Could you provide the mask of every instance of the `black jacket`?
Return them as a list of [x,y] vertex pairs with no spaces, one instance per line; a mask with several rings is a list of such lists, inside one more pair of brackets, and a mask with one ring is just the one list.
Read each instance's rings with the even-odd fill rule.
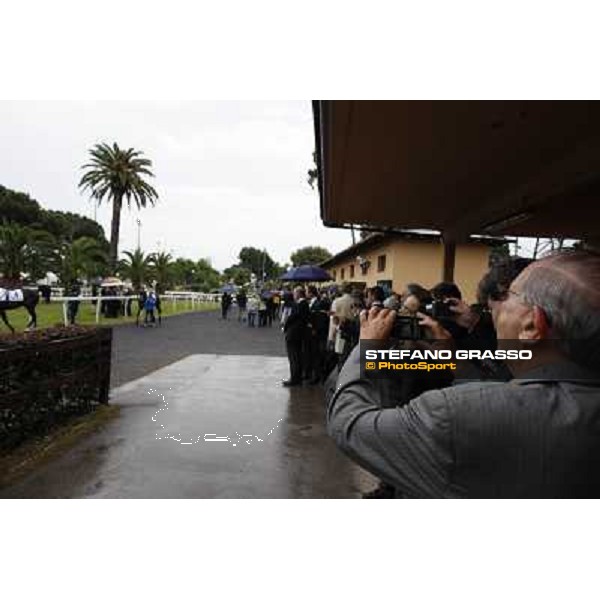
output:
[[309,325],[310,319],[310,311],[308,303],[306,299],[302,299],[298,302],[295,302],[292,306],[291,314],[290,314],[285,322],[284,328],[285,338],[287,342],[300,341],[305,340],[310,333]]

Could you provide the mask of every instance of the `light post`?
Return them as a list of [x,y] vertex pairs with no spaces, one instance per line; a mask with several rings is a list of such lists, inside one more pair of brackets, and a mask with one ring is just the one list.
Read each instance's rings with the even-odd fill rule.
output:
[[138,251],[140,250],[141,246],[141,220],[138,218],[136,221],[138,230],[137,233],[137,247]]

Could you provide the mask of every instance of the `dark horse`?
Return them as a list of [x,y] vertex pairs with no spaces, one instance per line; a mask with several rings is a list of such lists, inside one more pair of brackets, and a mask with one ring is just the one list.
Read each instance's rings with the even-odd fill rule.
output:
[[39,294],[37,290],[23,289],[23,299],[20,301],[8,301],[0,297],[0,318],[14,334],[14,329],[9,322],[6,315],[6,311],[24,307],[28,312],[30,316],[30,320],[27,326],[27,329],[35,328],[37,325],[36,307],[39,300]]

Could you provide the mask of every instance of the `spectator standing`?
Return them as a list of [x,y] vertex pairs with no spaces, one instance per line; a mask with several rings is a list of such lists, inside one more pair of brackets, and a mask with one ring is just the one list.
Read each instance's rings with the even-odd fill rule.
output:
[[145,315],[144,316],[144,325],[146,326],[150,322],[154,327],[156,320],[154,312],[156,308],[156,304],[157,298],[155,292],[151,291],[147,296],[145,301],[144,308]]
[[327,343],[329,324],[329,310],[330,306],[326,296],[320,294],[315,286],[308,286],[308,297],[310,313],[310,331],[309,344],[306,353],[310,367],[310,383],[314,385],[323,381],[325,375]]
[[281,305],[281,298],[278,292],[273,295],[273,318],[277,320],[280,319],[281,315],[281,309],[280,311]]
[[263,294],[261,293],[259,297],[258,316],[258,327],[262,327],[266,326],[267,322],[267,304]]
[[238,310],[238,322],[245,322],[246,318],[247,310],[247,304],[248,300],[245,293],[242,289],[237,295],[236,298]]
[[[67,309],[68,323],[71,325],[75,325],[76,318],[80,304],[80,300],[70,300],[67,304]],[[66,290],[67,296],[72,297],[79,297],[81,294],[81,287],[80,283],[77,279],[73,279],[70,283]]]
[[136,317],[136,325],[139,325],[139,320],[141,313],[144,309],[147,297],[148,297],[147,291],[143,288],[139,290],[137,297],[138,307]]
[[284,331],[287,351],[290,368],[290,378],[282,383],[287,387],[301,385],[303,375],[306,370],[306,358],[305,349],[309,334],[309,323],[310,311],[303,287],[296,287],[293,294],[294,303],[284,325]]
[[221,301],[222,319],[225,320],[227,319],[228,312],[232,302],[232,298],[230,294],[228,292],[224,292],[222,296]]
[[287,319],[292,310],[294,303],[294,298],[292,293],[288,287],[284,288],[282,302],[283,300],[283,306],[281,318],[281,323],[283,327]]
[[333,301],[332,310],[333,322],[335,326],[334,350],[338,357],[338,362],[341,366],[355,343],[357,326],[355,323],[357,320],[359,301],[352,294],[352,287],[346,283],[342,289],[342,296]]
[[256,294],[252,293],[249,297],[247,303],[248,327],[255,327],[258,311],[259,304],[259,300]]

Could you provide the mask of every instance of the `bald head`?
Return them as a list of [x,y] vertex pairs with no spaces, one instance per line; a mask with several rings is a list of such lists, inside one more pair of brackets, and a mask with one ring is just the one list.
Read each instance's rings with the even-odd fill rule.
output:
[[557,253],[532,263],[514,280],[514,285],[528,304],[541,308],[546,316],[552,337],[560,340],[560,345],[564,353],[573,360],[600,369],[600,254],[586,251],[576,251],[570,250]]

